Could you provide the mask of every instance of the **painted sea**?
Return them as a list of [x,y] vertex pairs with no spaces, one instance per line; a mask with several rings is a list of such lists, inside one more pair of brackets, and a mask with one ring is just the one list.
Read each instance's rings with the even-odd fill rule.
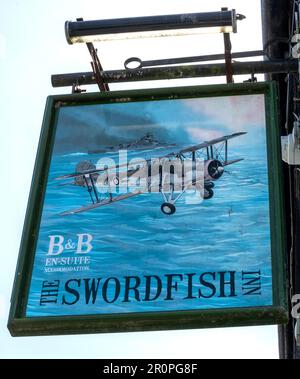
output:
[[[272,305],[272,281],[269,212],[269,197],[264,106],[264,98],[261,94],[227,98],[171,100],[117,104],[103,104],[75,107],[62,107],[59,112],[56,135],[43,209],[27,307],[27,316],[101,314],[262,306]],[[84,160],[96,165],[99,158],[108,157],[117,162],[119,148],[128,147],[128,158],[138,157],[147,158],[161,156],[186,147],[236,132],[248,133],[229,141],[229,158],[242,160],[225,168],[223,176],[215,182],[213,198],[196,204],[188,204],[183,195],[176,204],[176,212],[172,215],[163,214],[160,207],[163,201],[161,193],[146,193],[92,210],[67,216],[60,216],[62,212],[90,204],[91,200],[86,188],[73,185],[73,179],[59,181],[58,177],[74,172],[78,163]],[[243,272],[260,273],[260,289],[250,294],[244,291]],[[79,235],[92,236],[90,252],[81,254],[76,253]],[[59,283],[58,294],[53,301],[43,301],[43,287],[51,284]],[[139,145],[138,140],[150,134],[155,142],[151,146]],[[63,240],[56,237],[56,249],[49,256],[49,236],[60,236]],[[124,277],[131,278],[127,290],[128,298],[124,299]],[[229,291],[230,276],[234,274],[234,290]],[[220,294],[220,283],[223,278],[225,297]],[[157,288],[159,279],[162,286],[159,297]],[[150,287],[146,296],[145,283],[147,279]],[[81,261],[73,261],[74,257],[88,258]],[[48,259],[61,258],[60,262]]]

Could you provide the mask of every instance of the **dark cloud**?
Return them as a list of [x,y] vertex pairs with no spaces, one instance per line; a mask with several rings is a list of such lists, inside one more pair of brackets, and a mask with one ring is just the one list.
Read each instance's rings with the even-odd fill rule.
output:
[[[187,133],[181,126],[174,126],[175,118],[171,121],[174,127],[171,127],[165,123],[159,122],[159,112],[155,112],[155,106],[150,113],[149,111],[145,113],[140,103],[128,104],[112,104],[88,106],[66,107],[60,109],[56,138],[54,149],[54,153],[87,152],[90,150],[96,150],[104,148],[108,146],[115,146],[121,143],[129,143],[150,133],[158,140],[163,143],[177,143],[185,140],[189,140]],[[171,118],[175,116],[171,115]]]

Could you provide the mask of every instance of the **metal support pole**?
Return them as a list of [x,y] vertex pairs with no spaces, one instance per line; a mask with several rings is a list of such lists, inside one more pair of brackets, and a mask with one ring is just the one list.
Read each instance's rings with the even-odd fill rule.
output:
[[[223,33],[225,53],[225,59],[226,73],[226,77],[227,83],[233,83],[233,78],[232,59],[232,47],[230,37],[230,33]],[[221,8],[222,12],[224,12],[228,11],[228,8]]]
[[231,47],[232,49],[230,38],[230,34],[228,33],[224,33],[224,39],[225,53],[225,57],[226,75],[227,83],[233,83],[233,75],[232,62]]
[[[157,67],[134,70],[122,70],[102,71],[101,76],[104,83],[119,83],[154,80],[177,79],[203,77],[226,76],[226,70],[225,64],[206,64],[202,65],[191,65],[175,66]],[[233,75],[261,74],[266,73],[282,73],[297,72],[298,68],[298,61],[295,59],[293,60],[256,61],[250,62],[236,62],[232,63]],[[79,85],[87,85],[98,84],[94,72],[82,72],[80,73],[58,74],[51,76],[52,87],[60,87],[71,86],[75,83]]]
[[[263,39],[267,54],[270,59],[287,59],[289,52],[290,30],[291,22],[293,15],[293,0],[261,0],[262,8]],[[283,164],[284,186],[284,193],[286,208],[286,220],[287,254],[286,260],[287,268],[287,273],[289,281],[289,286],[293,286],[295,290],[300,291],[299,285],[300,276],[300,272],[296,270],[297,253],[295,252],[300,249],[299,227],[293,230],[292,226],[300,224],[300,216],[299,209],[293,208],[294,204],[296,203],[294,181],[294,168],[290,168],[285,164]],[[279,326],[279,350],[281,359],[294,359],[299,358],[299,350],[296,346],[294,334],[294,321],[291,316],[288,325]],[[286,75],[280,74],[273,74],[268,77],[278,82],[279,87],[280,125],[282,134],[286,135],[288,126],[285,122],[292,111],[287,109],[287,86]]]
[[[140,69],[147,67],[163,66],[172,65],[177,65],[185,63],[190,63],[195,62],[195,63],[221,60],[225,60],[225,54],[211,54],[209,55],[205,55],[173,58],[161,59],[146,60],[142,60],[137,57],[131,57],[125,60],[124,65],[125,69],[134,71]],[[255,50],[251,51],[236,52],[230,54],[232,59],[245,58],[264,56],[265,52],[262,50]],[[134,68],[130,67],[130,65],[134,65]]]

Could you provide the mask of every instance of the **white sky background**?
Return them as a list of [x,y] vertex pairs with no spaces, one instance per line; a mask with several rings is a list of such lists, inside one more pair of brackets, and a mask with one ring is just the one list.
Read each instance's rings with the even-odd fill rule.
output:
[[[123,0],[106,1],[54,0],[50,1],[32,0],[0,0],[0,94],[1,188],[1,233],[2,247],[0,251],[0,358],[278,358],[277,327],[236,328],[166,332],[107,334],[51,337],[11,338],[6,327],[10,297],[35,157],[46,98],[49,94],[70,93],[70,88],[52,89],[50,81],[50,74],[86,71],[90,71],[90,58],[85,44],[68,46],[64,34],[64,21],[82,17],[86,20],[95,19],[196,12],[220,10],[222,6],[236,8],[238,12],[246,15],[247,19],[239,23],[237,35],[232,36],[233,51],[261,49],[261,39],[260,0],[226,0],[222,1],[190,0],[153,0],[149,1]],[[148,59],[164,58],[223,52],[222,46],[223,38],[219,34],[213,35],[145,40],[97,43],[101,61],[105,69],[121,69],[125,59],[132,56]],[[210,81],[197,79],[160,82],[151,82],[111,85],[111,89],[136,88],[223,82],[225,78],[216,78]]]

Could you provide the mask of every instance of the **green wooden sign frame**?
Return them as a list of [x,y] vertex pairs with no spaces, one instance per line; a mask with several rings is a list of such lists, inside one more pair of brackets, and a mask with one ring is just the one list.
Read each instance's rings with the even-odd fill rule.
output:
[[[14,336],[102,333],[108,332],[166,330],[255,325],[278,324],[286,323],[288,319],[286,270],[285,265],[285,250],[284,213],[282,187],[280,138],[278,125],[277,96],[277,88],[274,82],[268,83],[252,83],[169,88],[85,94],[59,95],[48,96],[34,171],[24,226],[11,301],[11,306],[8,324],[9,331]],[[242,95],[249,94],[264,94],[267,120],[267,139],[269,182],[272,264],[273,290],[273,305],[260,307],[215,309],[207,310],[193,310],[158,312],[111,314],[76,316],[26,317],[26,309],[38,235],[47,181],[55,136],[58,114],[57,110],[62,106],[137,101],[148,101],[166,99],[181,99],[206,97]]]

